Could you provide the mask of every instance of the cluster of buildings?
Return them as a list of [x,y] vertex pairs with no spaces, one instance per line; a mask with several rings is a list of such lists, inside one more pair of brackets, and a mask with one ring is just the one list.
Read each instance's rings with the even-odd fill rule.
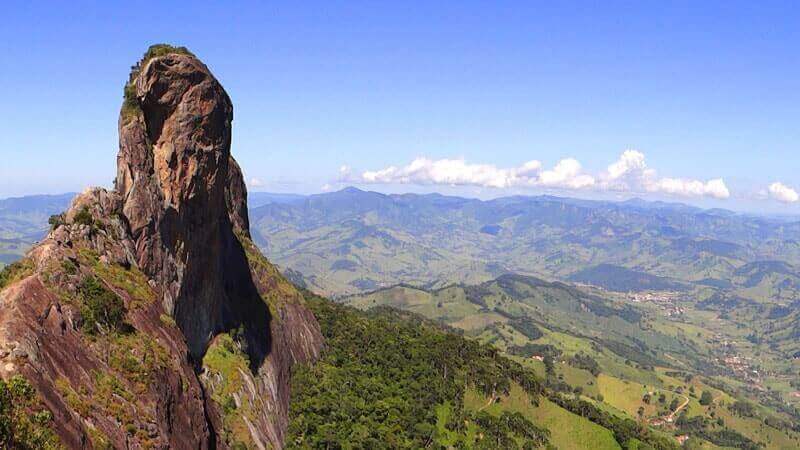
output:
[[629,292],[626,297],[629,301],[636,303],[652,303],[658,305],[665,313],[667,317],[676,317],[685,314],[685,309],[678,304],[682,294],[678,292],[666,291],[648,291],[646,292]]
[[729,355],[719,359],[723,364],[734,373],[736,377],[751,384],[753,388],[760,390],[765,389],[761,386],[762,378],[758,370],[752,368],[748,358],[735,355]]

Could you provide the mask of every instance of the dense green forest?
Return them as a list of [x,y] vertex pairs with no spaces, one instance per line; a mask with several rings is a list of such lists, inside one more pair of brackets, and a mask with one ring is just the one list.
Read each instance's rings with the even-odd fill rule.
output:
[[438,325],[410,314],[382,307],[365,313],[307,294],[308,303],[318,319],[326,339],[326,347],[321,361],[294,374],[288,446],[295,448],[340,448],[344,442],[352,448],[374,448],[383,447],[408,448],[457,446],[464,448],[533,448],[548,444],[548,432],[519,414],[507,414],[497,417],[484,413],[471,414],[463,409],[464,387],[471,385],[488,395],[508,392],[512,382],[519,383],[533,399],[543,394],[542,382],[533,372],[499,355],[497,350],[442,330]]

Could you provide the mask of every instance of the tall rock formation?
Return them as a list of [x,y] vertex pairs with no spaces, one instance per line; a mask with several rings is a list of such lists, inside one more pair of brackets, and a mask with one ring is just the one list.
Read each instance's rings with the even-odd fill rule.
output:
[[[160,286],[164,310],[174,316],[185,336],[193,355],[201,357],[210,339],[218,332],[242,319],[236,314],[243,297],[249,300],[252,295],[237,277],[246,266],[246,257],[234,233],[247,230],[234,230],[230,217],[246,216],[245,191],[240,189],[242,177],[230,155],[232,107],[229,97],[204,64],[191,55],[173,53],[155,58],[146,58],[135,71],[127,90],[133,111],[125,111],[120,118],[120,142],[116,187],[123,200],[122,212],[129,220],[130,230],[136,250],[137,265]],[[234,185],[235,195],[231,195],[231,206],[241,209],[229,211],[226,205],[227,183]]]
[[240,168],[230,153],[233,110],[230,98],[205,65],[184,48],[153,46],[132,70],[119,122],[120,146],[115,190],[92,189],[78,196],[47,237],[9,274],[12,281],[0,294],[0,374],[5,378],[18,373],[29,379],[54,417],[56,432],[69,448],[86,448],[107,443],[119,448],[226,448],[240,443],[252,448],[281,448],[288,419],[289,381],[292,365],[314,361],[323,342],[314,316],[305,308],[302,295],[261,255],[250,240],[245,186]]

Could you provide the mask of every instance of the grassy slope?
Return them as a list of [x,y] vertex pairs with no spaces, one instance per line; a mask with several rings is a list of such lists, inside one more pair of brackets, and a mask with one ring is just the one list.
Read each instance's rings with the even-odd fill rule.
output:
[[483,410],[497,416],[503,411],[519,412],[550,431],[551,435],[551,442],[560,450],[609,450],[621,449],[610,431],[562,408],[546,399],[541,399],[539,406],[533,405],[527,395],[516,385],[512,385],[509,395],[500,397],[499,402],[495,402],[486,408],[488,400],[485,396],[473,389],[468,389],[465,394],[465,408],[475,411]]

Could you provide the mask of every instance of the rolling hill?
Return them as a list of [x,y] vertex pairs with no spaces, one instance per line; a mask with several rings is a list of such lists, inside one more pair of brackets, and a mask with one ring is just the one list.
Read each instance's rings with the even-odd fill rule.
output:
[[[757,343],[735,315],[694,309],[693,302],[684,297],[655,297],[652,301],[632,302],[632,296],[518,275],[507,275],[476,285],[455,285],[434,289],[423,289],[403,284],[341,299],[343,303],[370,312],[389,307],[402,309],[434,320],[480,342],[494,346],[543,378],[547,391],[559,393],[533,405],[516,387],[495,396],[467,389],[465,408],[492,413],[519,412],[551,430],[550,440],[561,448],[590,448],[588,442],[607,448],[617,448],[596,425],[603,425],[602,414],[648,424],[660,434],[689,437],[692,446],[713,447],[790,449],[800,444],[798,399],[792,394],[797,390],[796,373],[800,365],[790,354],[796,347],[780,349],[766,341]],[[565,438],[557,427],[568,423],[574,432]],[[788,324],[798,320],[794,314],[783,317]],[[588,417],[596,418],[587,424],[580,421]],[[581,410],[581,418],[569,414]]]
[[571,275],[568,279],[571,281],[602,287],[609,290],[622,292],[629,291],[634,291],[657,290],[661,291],[680,290],[685,290],[688,286],[684,283],[680,283],[665,277],[657,276],[609,264],[602,264],[584,269],[583,269]]
[[[509,271],[551,279],[566,279],[588,275],[584,270],[600,267],[603,271],[615,266],[640,273],[639,280],[650,276],[670,279],[668,284],[642,285],[641,289],[676,289],[678,283],[718,284],[735,278],[735,273],[748,264],[760,261],[800,262],[800,223],[774,218],[752,216],[721,210],[705,210],[679,204],[633,200],[622,202],[602,202],[553,197],[509,197],[486,201],[438,195],[388,195],[348,188],[341,191],[270,203],[254,209],[251,214],[253,234],[266,253],[281,266],[300,272],[311,290],[334,296],[348,295],[400,283],[437,287],[463,282],[473,284],[489,280]],[[743,296],[772,295],[767,289],[744,291]]]

